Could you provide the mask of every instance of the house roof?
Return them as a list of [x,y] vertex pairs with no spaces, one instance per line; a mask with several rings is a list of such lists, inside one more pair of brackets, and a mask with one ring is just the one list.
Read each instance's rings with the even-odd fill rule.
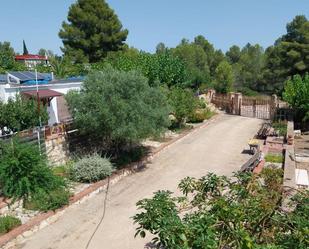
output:
[[[63,94],[59,92],[53,90],[47,89],[40,89],[42,90],[38,90],[39,98],[42,99],[50,98],[55,97],[62,96]],[[26,91],[20,92],[24,95],[30,97],[36,98],[37,96],[37,92],[36,90],[32,90],[30,91]]]
[[37,55],[28,54],[26,55],[17,55],[15,56],[15,60],[45,60],[49,59],[45,56]]

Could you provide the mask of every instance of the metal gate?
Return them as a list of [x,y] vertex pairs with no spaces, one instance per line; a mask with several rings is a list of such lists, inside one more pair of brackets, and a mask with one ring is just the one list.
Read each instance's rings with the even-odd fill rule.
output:
[[242,99],[241,103],[241,107],[240,114],[241,116],[257,118],[264,119],[271,119],[273,111],[273,107],[272,103],[271,98],[267,97],[252,97],[244,96]]
[[240,115],[242,116],[263,119],[273,119],[276,112],[277,106],[276,102],[270,97],[266,96],[258,97],[254,97],[244,96],[233,94],[214,94],[211,99],[211,102],[218,108],[225,111],[230,114]]
[[223,110],[227,112],[228,113],[232,113],[233,111],[233,99],[229,99],[231,98],[227,95],[225,94],[215,94],[212,98],[211,102],[218,108]]

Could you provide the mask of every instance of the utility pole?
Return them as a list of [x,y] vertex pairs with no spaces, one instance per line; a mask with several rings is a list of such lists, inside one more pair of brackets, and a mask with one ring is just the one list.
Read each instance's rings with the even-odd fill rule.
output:
[[41,147],[40,134],[42,125],[41,123],[40,106],[40,102],[39,91],[38,82],[37,69],[35,69],[35,76],[36,84],[37,100],[38,107],[39,123],[39,128],[37,132],[37,136],[39,149],[41,155]]
[[40,127],[42,126],[41,122],[40,107],[40,102],[39,91],[38,82],[37,69],[35,69],[35,76],[36,84],[37,100],[38,107],[39,123]]

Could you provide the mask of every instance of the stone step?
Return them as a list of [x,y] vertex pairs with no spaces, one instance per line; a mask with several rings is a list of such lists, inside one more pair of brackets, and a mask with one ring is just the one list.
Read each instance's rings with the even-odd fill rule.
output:
[[308,171],[304,169],[295,169],[296,183],[298,185],[305,186],[309,187],[309,184]]

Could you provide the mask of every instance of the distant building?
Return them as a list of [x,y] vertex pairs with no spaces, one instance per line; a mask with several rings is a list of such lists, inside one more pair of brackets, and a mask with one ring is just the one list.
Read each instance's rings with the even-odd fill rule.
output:
[[25,64],[25,65],[29,70],[34,69],[37,65],[42,64],[47,66],[48,64],[49,66],[48,57],[46,56],[36,55],[28,54],[26,55],[16,55],[15,57],[15,61]]
[[26,46],[25,41],[23,41],[23,55],[16,55],[15,57],[15,61],[22,63],[30,70],[34,69],[37,65],[42,64],[47,66],[48,64],[49,66],[48,58],[46,55],[42,56],[43,55],[39,55],[29,54],[28,50]]
[[53,74],[45,73],[37,73],[38,90],[38,94],[37,96],[36,76],[34,72],[30,72],[8,72],[8,74],[0,75],[0,101],[7,102],[10,98],[14,99],[16,95],[20,94],[26,97],[36,99],[39,95],[39,100],[45,105],[47,106],[47,110],[49,115],[49,119],[48,124],[51,125],[67,121],[71,119],[71,116],[68,110],[67,104],[65,100],[64,96],[68,91],[73,90],[80,90],[82,86],[83,82],[83,78],[74,78],[59,80],[54,79]]

